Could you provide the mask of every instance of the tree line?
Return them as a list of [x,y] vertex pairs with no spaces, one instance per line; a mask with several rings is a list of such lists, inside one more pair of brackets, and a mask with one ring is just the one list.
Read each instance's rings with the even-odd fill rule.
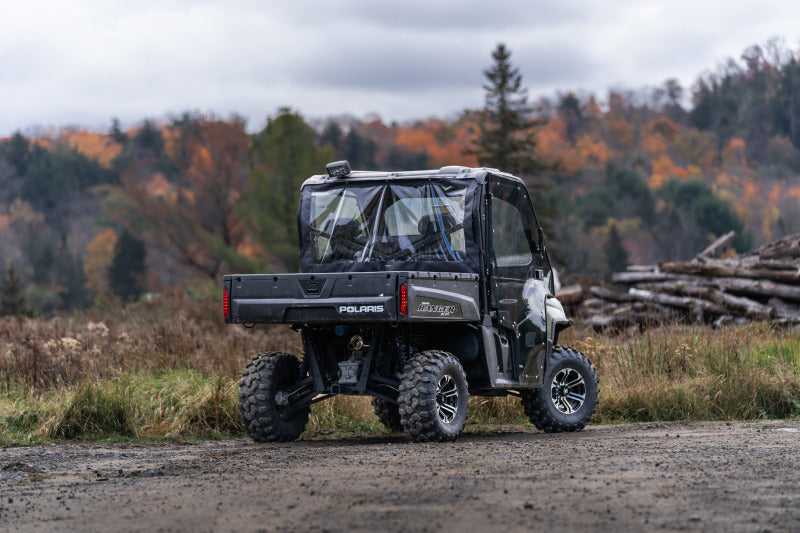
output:
[[735,245],[739,250],[800,229],[800,189],[795,98],[800,97],[800,83],[796,83],[797,53],[775,49],[775,43],[746,50],[740,63],[731,60],[722,71],[701,76],[691,90],[693,105],[685,109],[685,90],[674,79],[642,91],[611,91],[603,101],[591,94],[568,92],[531,101],[510,50],[502,44],[495,49],[484,72],[484,107],[465,111],[451,119],[429,119],[400,124],[346,117],[310,120],[291,108],[279,108],[256,134],[248,133],[243,119],[186,114],[159,122],[148,120],[124,132],[116,119],[107,133],[65,130],[54,136],[26,137],[19,133],[0,141],[0,251],[9,303],[19,298],[13,286],[20,285],[27,309],[45,313],[100,304],[116,298],[126,302],[169,285],[217,279],[227,271],[291,271],[298,268],[296,213],[300,184],[330,161],[347,158],[355,169],[403,170],[457,164],[498,168],[521,175],[529,186],[558,264],[566,271],[605,279],[628,263],[690,258],[714,238],[734,228],[741,235]]

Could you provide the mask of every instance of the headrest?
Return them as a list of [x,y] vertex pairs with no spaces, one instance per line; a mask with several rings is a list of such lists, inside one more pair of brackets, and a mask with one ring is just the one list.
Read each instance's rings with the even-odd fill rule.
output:
[[[421,235],[433,233],[439,229],[438,218],[436,214],[429,214],[431,215],[423,216],[419,221],[418,226],[418,230]],[[456,222],[453,216],[444,212],[441,216],[441,221],[445,230],[448,230],[456,226]]]
[[337,237],[343,237],[347,238],[357,236],[360,232],[361,226],[358,220],[350,218],[340,218],[335,220],[329,220],[326,224],[326,233],[329,233],[332,237],[335,233]]

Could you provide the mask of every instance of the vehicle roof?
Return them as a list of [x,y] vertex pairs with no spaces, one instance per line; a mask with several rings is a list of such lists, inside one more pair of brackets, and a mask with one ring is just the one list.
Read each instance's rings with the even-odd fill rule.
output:
[[471,179],[483,184],[489,174],[524,184],[520,178],[496,169],[483,167],[475,168],[460,166],[447,166],[439,169],[392,172],[386,171],[352,171],[347,177],[332,177],[328,175],[315,175],[306,180],[302,186],[338,183],[348,183],[368,181],[431,179]]

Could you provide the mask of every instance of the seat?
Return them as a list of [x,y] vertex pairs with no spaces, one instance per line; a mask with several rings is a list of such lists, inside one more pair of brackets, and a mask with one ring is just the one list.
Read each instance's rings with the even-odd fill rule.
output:
[[422,217],[418,223],[418,229],[420,236],[415,246],[417,254],[421,257],[430,256],[425,258],[435,260],[448,260],[457,259],[450,243],[450,239],[449,234],[457,225],[453,216],[446,213],[440,214],[432,213]]
[[331,226],[330,231],[325,231],[330,235],[329,248],[329,261],[351,261],[356,259],[357,253],[362,251],[367,239],[362,236],[362,227],[358,220],[350,218],[342,218],[335,221],[330,221],[328,225]]

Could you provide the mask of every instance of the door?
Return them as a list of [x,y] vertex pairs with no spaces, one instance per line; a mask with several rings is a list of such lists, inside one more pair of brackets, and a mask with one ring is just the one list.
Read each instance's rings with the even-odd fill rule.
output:
[[492,180],[489,185],[489,230],[491,275],[490,292],[490,304],[497,314],[497,325],[500,332],[498,353],[503,354],[498,362],[499,370],[509,379],[535,385],[541,383],[546,345],[545,299],[549,292],[550,267],[545,257],[539,238],[538,226],[527,191],[522,184],[497,180]]

